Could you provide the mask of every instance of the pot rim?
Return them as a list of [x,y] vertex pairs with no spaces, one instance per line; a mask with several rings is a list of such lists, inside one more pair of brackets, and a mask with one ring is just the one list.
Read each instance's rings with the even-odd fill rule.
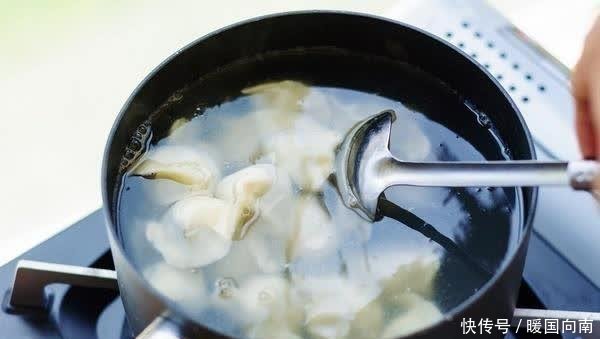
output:
[[[415,26],[396,20],[372,14],[339,10],[301,10],[274,13],[241,20],[208,33],[194,40],[176,51],[164,60],[142,79],[124,103],[115,120],[109,133],[104,151],[101,171],[102,209],[107,225],[109,237],[115,240],[110,247],[115,246],[123,255],[124,261],[135,273],[145,288],[150,291],[171,311],[175,310],[175,315],[191,321],[197,326],[204,328],[216,333],[223,338],[232,338],[217,330],[196,321],[191,317],[175,302],[164,296],[150,284],[132,262],[124,249],[117,233],[109,201],[109,195],[114,188],[106,187],[108,170],[108,162],[110,155],[110,148],[127,110],[142,88],[159,72],[167,65],[177,59],[180,54],[192,48],[202,41],[234,28],[273,18],[288,17],[300,15],[326,15],[357,16],[376,21],[381,21],[401,26],[432,39],[466,58],[471,64],[479,69],[495,86],[509,103],[525,135],[532,161],[537,159],[537,157],[532,136],[526,123],[520,111],[508,93],[500,84],[485,68],[468,56],[465,52],[439,37]],[[517,244],[503,260],[501,266],[495,271],[493,276],[478,290],[451,310],[444,313],[441,320],[401,338],[408,338],[414,335],[426,334],[430,329],[438,326],[442,323],[452,321],[490,290],[505,273],[514,261],[521,247],[526,245],[527,233],[532,226],[536,210],[538,195],[538,187],[532,187],[531,202],[528,213],[521,226],[521,234]]]

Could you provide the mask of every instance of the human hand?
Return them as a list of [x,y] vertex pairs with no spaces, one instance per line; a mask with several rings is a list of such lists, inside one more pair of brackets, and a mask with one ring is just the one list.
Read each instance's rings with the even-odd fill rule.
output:
[[584,158],[589,159],[600,159],[600,16],[596,21],[592,29],[589,33],[586,39],[583,52],[572,74],[572,89],[575,100],[576,108],[576,130],[580,148]]

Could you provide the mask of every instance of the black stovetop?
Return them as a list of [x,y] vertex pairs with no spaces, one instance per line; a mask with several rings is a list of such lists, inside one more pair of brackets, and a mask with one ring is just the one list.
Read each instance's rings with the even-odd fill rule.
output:
[[[0,338],[57,338],[70,339],[81,338],[118,339],[131,338],[125,318],[122,304],[117,291],[93,289],[55,284],[47,287],[47,293],[53,296],[49,314],[32,313],[28,314],[12,313],[6,306],[7,294],[12,282],[16,263],[21,259],[36,260],[62,264],[114,269],[105,229],[103,216],[99,210],[5,265],[0,268],[0,292],[4,295],[0,319]],[[517,306],[524,308],[540,308],[596,312],[600,311],[600,290],[595,286],[559,253],[534,231],[530,242],[524,275]],[[512,332],[506,338],[528,338],[524,335]],[[547,335],[543,338],[561,338]]]

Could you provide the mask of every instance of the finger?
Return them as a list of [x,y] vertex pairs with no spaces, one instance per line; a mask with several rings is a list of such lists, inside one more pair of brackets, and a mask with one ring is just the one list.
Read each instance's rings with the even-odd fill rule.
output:
[[576,101],[576,109],[575,124],[579,145],[582,155],[586,159],[595,159],[597,154],[596,138],[595,125],[592,120],[589,111],[587,101]]
[[575,68],[571,78],[572,84],[572,90],[575,102],[575,122],[576,132],[581,152],[584,158],[590,159],[596,157],[596,140],[595,125],[593,120],[590,115],[588,99],[588,90],[587,65],[586,54],[584,53]]
[[600,176],[596,176],[593,181],[592,188],[591,192],[593,196],[596,200],[596,202],[600,204]]
[[[596,64],[592,66],[590,71],[591,81],[589,89],[588,111],[587,116],[591,118],[595,136],[600,136],[600,78],[600,74],[595,71],[600,69],[600,63],[596,63]],[[595,138],[595,151],[596,158],[600,158],[600,154],[598,153],[600,150],[600,138]]]

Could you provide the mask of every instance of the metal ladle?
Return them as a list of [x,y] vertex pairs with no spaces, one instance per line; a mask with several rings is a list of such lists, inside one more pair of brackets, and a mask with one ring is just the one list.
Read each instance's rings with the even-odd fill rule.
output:
[[399,185],[448,187],[474,187],[481,186],[504,187],[514,187],[552,185],[568,185],[577,190],[591,190],[594,179],[600,172],[600,164],[595,161],[548,162],[530,160],[491,161],[473,162],[407,162],[399,160],[392,155],[389,149],[391,126],[396,117],[394,111],[387,110],[370,117],[356,124],[346,136],[336,153],[335,176],[340,193],[345,205],[354,210],[363,217],[371,221],[376,220],[379,195],[388,187]]

